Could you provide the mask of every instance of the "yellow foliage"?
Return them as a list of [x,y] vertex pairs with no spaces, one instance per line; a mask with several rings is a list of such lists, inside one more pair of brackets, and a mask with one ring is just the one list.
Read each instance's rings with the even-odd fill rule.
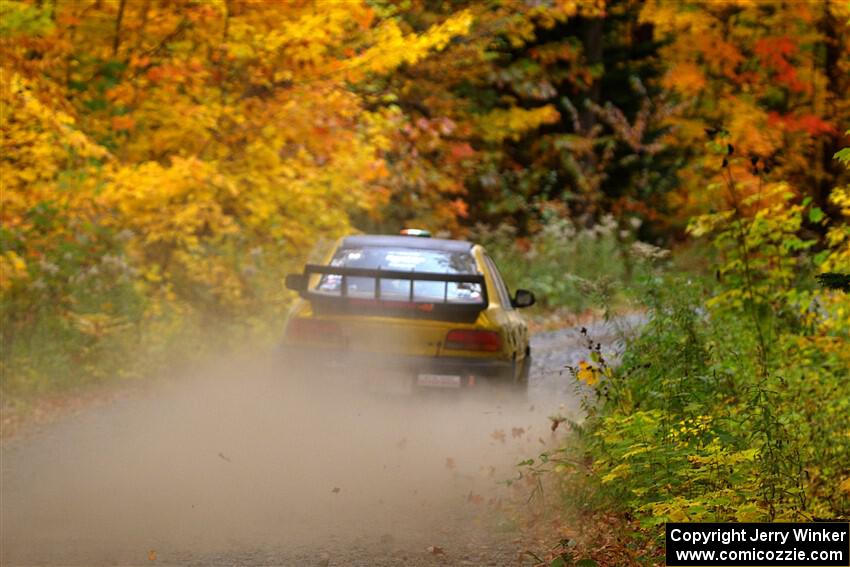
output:
[[418,61],[469,31],[473,15],[462,11],[420,33],[403,33],[396,19],[380,19],[367,2],[329,3],[318,11],[311,2],[228,2],[184,3],[177,9],[150,4],[128,5],[116,29],[117,4],[60,0],[52,4],[55,24],[40,30],[39,58],[28,57],[29,43],[10,41],[0,44],[3,67],[0,77],[0,175],[3,224],[21,230],[34,228],[31,211],[45,209],[40,241],[27,241],[28,252],[3,254],[4,290],[24,273],[16,267],[23,257],[42,255],[51,244],[77,238],[72,226],[53,221],[54,214],[120,234],[137,274],[137,290],[149,299],[148,313],[179,313],[189,304],[197,308],[242,306],[252,295],[248,289],[260,271],[248,252],[267,250],[293,264],[317,238],[349,232],[351,214],[375,214],[391,195],[386,182],[391,173],[383,155],[391,148],[403,117],[393,106],[371,110],[349,82]]
[[14,226],[22,222],[22,216],[33,204],[47,200],[76,200],[76,195],[56,192],[54,184],[59,173],[75,167],[83,167],[86,159],[107,158],[109,153],[75,128],[74,120],[67,113],[49,108],[39,100],[30,82],[15,72],[2,72],[0,76],[0,154],[4,155],[0,163],[0,216],[5,224]]
[[614,481],[625,477],[629,474],[630,470],[630,465],[627,463],[621,463],[613,468],[611,471],[602,477],[601,482],[604,484],[609,483]]
[[8,251],[0,256],[0,291],[6,292],[18,281],[26,279],[28,275],[26,264],[14,251]]
[[214,240],[222,234],[231,233],[237,230],[234,219],[223,210],[234,205],[230,203],[238,195],[235,186],[224,176],[217,173],[214,164],[203,162],[195,158],[186,159],[174,157],[170,167],[164,167],[158,163],[152,162],[119,169],[101,193],[100,200],[121,215],[106,220],[119,229],[128,229],[134,232],[144,246],[163,244],[191,249],[199,247],[201,238]]
[[850,272],[850,186],[834,188],[830,196],[830,202],[838,208],[845,221],[830,228],[826,236],[826,241],[832,251],[821,267],[823,271]]
[[358,79],[363,71],[378,73],[386,73],[393,70],[402,64],[412,64],[420,60],[434,50],[438,51],[443,49],[453,37],[468,34],[472,21],[472,15],[467,11],[461,11],[440,24],[419,35],[411,34],[405,36],[395,20],[388,20],[377,28],[374,40],[375,44],[364,51],[359,55],[346,62],[345,68],[348,72],[348,79]]
[[579,361],[579,368],[576,374],[577,379],[591,386],[597,383],[599,379],[599,371],[586,361]]
[[779,147],[781,140],[781,132],[768,127],[767,112],[752,100],[740,97],[729,97],[721,101],[721,106],[729,117],[728,130],[730,134],[730,141],[743,155],[769,155]]
[[560,115],[553,105],[548,104],[541,107],[527,110],[519,107],[513,107],[504,110],[500,109],[491,112],[481,117],[478,121],[478,127],[484,140],[494,142],[499,142],[505,139],[517,140],[526,132],[542,125],[556,122],[560,119]]

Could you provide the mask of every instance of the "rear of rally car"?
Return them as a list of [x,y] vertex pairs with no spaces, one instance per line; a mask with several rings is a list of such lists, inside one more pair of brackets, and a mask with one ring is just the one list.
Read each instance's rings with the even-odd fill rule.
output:
[[463,241],[395,236],[362,235],[343,238],[323,265],[307,264],[303,273],[288,276],[286,285],[300,294],[288,318],[284,342],[285,353],[312,371],[330,371],[373,379],[378,377],[394,389],[407,391],[416,388],[468,388],[487,383],[522,383],[528,350],[526,329],[508,311],[495,287],[494,277],[482,247]]

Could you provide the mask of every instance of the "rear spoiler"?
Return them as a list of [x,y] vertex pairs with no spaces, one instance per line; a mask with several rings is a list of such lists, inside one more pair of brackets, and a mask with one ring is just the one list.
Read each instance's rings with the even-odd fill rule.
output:
[[[483,274],[454,274],[430,272],[403,271],[307,264],[302,274],[287,274],[285,283],[288,289],[298,292],[301,297],[308,300],[321,310],[346,311],[377,310],[389,315],[399,315],[438,319],[462,320],[473,317],[486,308],[489,302]],[[451,302],[448,297],[448,283],[470,283],[480,285],[481,301],[471,302]],[[381,280],[406,280],[410,282],[407,301],[381,298]],[[311,278],[315,275],[336,275],[341,277],[339,293],[325,293],[310,289]],[[417,299],[415,295],[415,285],[416,281],[439,282],[445,285],[442,299]],[[351,277],[362,278],[370,278],[374,280],[374,292],[372,297],[350,297],[349,292],[349,281]]]

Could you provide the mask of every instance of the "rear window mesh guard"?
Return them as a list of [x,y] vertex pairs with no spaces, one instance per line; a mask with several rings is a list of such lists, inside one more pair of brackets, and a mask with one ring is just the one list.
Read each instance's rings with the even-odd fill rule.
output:
[[[407,280],[411,282],[409,296],[409,301],[414,301],[414,281],[420,281],[439,282],[444,284],[444,291],[443,303],[448,303],[448,283],[471,283],[480,285],[483,305],[487,303],[485,280],[483,274],[457,274],[373,269],[307,264],[304,270],[304,276],[308,277],[314,274],[341,276],[340,297],[348,297],[348,277],[369,278],[375,279],[374,292],[374,299],[381,299],[380,280]],[[308,290],[308,294],[313,295],[317,292]],[[323,298],[328,295],[323,293],[319,293]],[[435,303],[435,301],[429,300],[424,303]]]
[[[394,311],[399,309],[408,311],[407,316],[413,315],[428,318],[440,318],[477,314],[488,306],[487,288],[483,274],[459,274],[428,272],[404,271],[308,264],[304,267],[303,286],[299,292],[302,297],[321,307],[347,310],[370,306],[384,310]],[[407,301],[381,298],[381,280],[406,280],[410,282]],[[459,301],[449,299],[449,283],[463,283],[478,284],[480,291],[480,299],[476,301]],[[341,278],[338,293],[328,293],[309,288],[312,275],[335,275]],[[416,281],[444,283],[444,291],[441,300],[436,298],[419,299],[415,298],[415,285]],[[374,288],[371,298],[349,296],[349,278],[370,278],[374,280]]]

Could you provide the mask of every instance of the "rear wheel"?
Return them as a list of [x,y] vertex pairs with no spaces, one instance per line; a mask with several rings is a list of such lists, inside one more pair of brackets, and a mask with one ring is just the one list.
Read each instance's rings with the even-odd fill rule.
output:
[[527,389],[529,382],[530,375],[532,366],[532,360],[530,348],[526,352],[526,356],[524,357],[517,381],[517,385],[523,389]]
[[515,359],[510,369],[504,375],[504,379],[500,382],[507,388],[511,391],[519,394],[523,394],[527,391],[530,373],[532,364],[531,360],[530,351],[526,349],[526,354],[522,361],[518,361]]

